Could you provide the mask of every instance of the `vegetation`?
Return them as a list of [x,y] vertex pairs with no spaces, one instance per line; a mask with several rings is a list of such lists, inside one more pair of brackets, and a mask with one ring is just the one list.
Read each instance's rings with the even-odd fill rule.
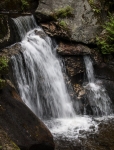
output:
[[0,56],[0,73],[7,70],[8,68],[8,61],[7,57],[2,56],[1,58]]
[[21,0],[22,5],[21,8],[23,11],[27,9],[29,7],[29,3],[25,0]]
[[109,20],[109,22],[108,22],[103,26],[106,32],[104,35],[99,38],[97,36],[97,44],[100,48],[102,53],[105,54],[109,54],[114,53],[114,17],[110,15]]
[[2,56],[1,58],[0,56],[0,89],[1,89],[6,85],[6,81],[2,78],[2,75],[7,74],[8,70],[8,59],[7,58]]
[[61,8],[55,11],[52,15],[53,18],[57,20],[59,18],[64,18],[73,16],[73,8],[71,6],[67,6],[63,8]]
[[98,14],[102,12],[103,11],[107,11],[111,12],[113,10],[114,4],[114,0],[107,0],[109,1],[105,0],[96,1],[94,0],[88,0],[89,4],[90,4],[93,11]]
[[67,28],[67,25],[65,21],[63,20],[62,19],[59,23],[59,25],[63,28]]
[[56,16],[59,18],[64,18],[72,16],[73,15],[72,11],[73,13],[73,8],[71,6],[67,6],[65,7],[60,9],[55,12]]

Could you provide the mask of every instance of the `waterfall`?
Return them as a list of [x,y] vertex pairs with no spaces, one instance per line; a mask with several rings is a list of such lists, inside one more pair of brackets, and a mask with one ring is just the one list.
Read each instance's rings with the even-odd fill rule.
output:
[[[33,16],[25,16],[23,17],[13,18],[17,31],[21,40],[20,45],[21,43],[21,53],[12,56],[11,60],[13,72],[13,76],[15,81],[15,84],[22,99],[27,106],[40,118],[41,118],[56,138],[59,137],[66,140],[67,138],[71,140],[72,138],[74,139],[78,138],[82,132],[82,136],[84,136],[82,131],[94,132],[97,128],[97,124],[94,119],[89,116],[85,116],[77,115],[75,109],[79,106],[76,107],[77,104],[74,100],[73,104],[68,92],[64,79],[63,75],[62,70],[63,65],[60,59],[56,53],[57,44],[49,37],[45,34],[43,30],[37,25]],[[107,115],[111,113],[110,107],[111,103],[109,98],[103,85],[99,85],[98,81],[95,80],[94,75],[92,64],[90,58],[85,56],[84,58],[86,66],[89,83],[85,87],[89,92],[88,97],[92,108],[95,113],[99,114],[100,111],[103,115]]]
[[56,47],[56,44],[53,44],[53,42],[44,32],[41,28],[37,26],[35,21],[31,15],[30,17],[24,16],[26,17],[21,17],[14,19],[13,19],[17,27],[18,31],[19,34],[22,40],[21,42],[21,46],[23,51],[21,54],[13,56],[12,58],[14,74],[15,79],[17,83],[18,90],[22,99],[25,103],[38,117],[43,118],[53,117],[54,118],[66,118],[73,117],[75,116],[75,112],[73,108],[71,100],[67,90],[62,72],[62,67],[58,57],[57,56],[55,51]]
[[88,90],[88,94],[87,96],[89,100],[90,105],[93,111],[94,115],[100,116],[100,115],[104,116],[102,115],[108,115],[112,114],[111,104],[112,106],[112,104],[110,99],[107,93],[105,88],[104,87],[102,82],[98,80],[95,79],[94,75],[94,71],[92,62],[89,56],[84,56],[84,60],[86,69],[87,79],[88,77],[88,81],[89,83],[84,87]]

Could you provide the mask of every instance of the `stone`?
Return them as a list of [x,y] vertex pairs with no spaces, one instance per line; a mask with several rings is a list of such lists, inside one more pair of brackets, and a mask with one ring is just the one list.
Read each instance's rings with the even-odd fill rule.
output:
[[76,44],[68,43],[69,42],[66,43],[60,42],[58,47],[57,52],[61,55],[66,55],[64,56],[68,55],[72,56],[77,55],[86,55],[91,54],[91,49],[86,46],[80,44]]
[[20,150],[20,148],[12,141],[4,130],[0,127],[0,150],[6,150],[4,149],[9,150]]
[[9,19],[7,15],[4,15],[0,14],[0,49],[6,46],[11,44],[11,42],[12,44],[14,39],[11,34],[12,33],[10,29],[10,24]]
[[13,88],[9,85],[6,86],[6,87],[1,90],[0,91],[0,125],[7,134],[11,139],[13,141],[17,144],[20,149],[25,150],[29,149],[32,150],[38,149],[47,150],[54,150],[54,145],[53,138],[50,132],[40,119],[37,118],[29,108],[12,93],[15,89]]
[[[74,41],[88,44],[91,43],[95,43],[96,35],[97,37],[102,30],[101,24],[100,26],[99,21],[99,20],[95,14],[95,13],[91,7],[88,1],[86,0],[76,0],[78,1],[72,0],[63,0],[59,1],[51,0],[41,0],[37,9],[36,10],[35,14],[38,19],[39,22],[50,22],[50,20],[52,20],[51,16],[56,12],[61,9],[65,9],[65,7],[70,6],[73,10],[73,16],[71,17],[66,17],[62,18],[58,17],[57,20],[59,22],[65,22],[70,32],[70,37],[69,35],[68,39]],[[52,33],[53,35],[53,32]],[[60,36],[61,38],[61,35]]]
[[62,37],[60,38],[68,39],[70,34],[69,31],[70,30],[63,30],[65,29],[61,27],[58,23],[59,22],[49,22],[47,23],[41,23],[41,25],[44,30],[49,36],[58,38]]

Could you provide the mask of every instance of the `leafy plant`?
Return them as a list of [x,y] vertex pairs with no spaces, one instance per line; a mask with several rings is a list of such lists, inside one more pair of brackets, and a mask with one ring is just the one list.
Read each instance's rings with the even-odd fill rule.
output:
[[7,57],[2,56],[1,58],[0,56],[0,71],[7,70],[8,68],[8,61]]
[[55,12],[56,16],[60,18],[64,18],[72,16],[73,15],[72,11],[73,13],[73,8],[71,6],[67,6],[63,8],[62,8],[57,11],[56,10],[56,14]]
[[27,9],[29,7],[29,3],[25,0],[21,0],[22,5],[21,8],[23,11]]
[[73,8],[71,6],[67,6],[63,8],[61,8],[57,10],[53,13],[52,12],[52,17],[56,20],[59,18],[64,18],[73,16]]
[[7,74],[8,70],[8,58],[4,56],[1,56],[0,59],[0,89],[1,89],[6,85],[6,81],[2,78],[2,75]]
[[102,53],[105,54],[109,54],[114,53],[114,16],[111,16],[110,14],[109,18],[109,22],[108,22],[103,26],[106,32],[103,36],[99,37],[97,37],[97,44],[100,48]]
[[65,21],[63,20],[62,19],[59,23],[59,25],[63,28],[67,28],[67,25]]

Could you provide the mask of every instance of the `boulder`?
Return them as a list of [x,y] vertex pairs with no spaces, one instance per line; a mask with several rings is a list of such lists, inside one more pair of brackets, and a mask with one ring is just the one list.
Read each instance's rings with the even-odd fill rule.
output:
[[0,127],[0,150],[6,150],[4,149],[9,150],[20,150],[20,148],[12,141],[4,130]]
[[69,45],[67,41],[67,43],[60,42],[58,47],[57,52],[61,55],[66,55],[64,56],[68,55],[72,56],[77,55],[84,55],[91,54],[91,49],[88,48],[88,47],[81,44],[75,44],[69,43]]
[[31,111],[20,99],[17,93],[14,88],[7,84],[8,85],[4,88],[0,90],[0,125],[10,138],[18,145],[20,149],[25,150],[29,150],[27,149],[34,150],[38,150],[36,149],[43,150],[54,150],[54,145],[53,138],[50,132],[40,119],[37,118]]
[[[48,22],[52,20],[53,20],[53,15],[55,20],[55,17],[58,22],[59,22],[60,26],[64,26],[62,27],[66,29],[69,29],[70,33],[70,35],[68,38],[68,39],[73,41],[80,42],[88,44],[90,43],[94,43],[95,41],[96,36],[102,31],[102,27],[101,26],[98,22],[99,22],[99,19],[95,13],[87,0],[76,0],[78,1],[72,0],[63,0],[59,1],[51,0],[41,0],[38,7],[35,12],[36,16],[37,17],[39,22]],[[64,16],[56,15],[57,13],[61,11],[61,13],[65,12],[65,11],[68,6],[72,12],[71,13],[69,16],[64,14]],[[53,32],[52,33],[53,35]]]

